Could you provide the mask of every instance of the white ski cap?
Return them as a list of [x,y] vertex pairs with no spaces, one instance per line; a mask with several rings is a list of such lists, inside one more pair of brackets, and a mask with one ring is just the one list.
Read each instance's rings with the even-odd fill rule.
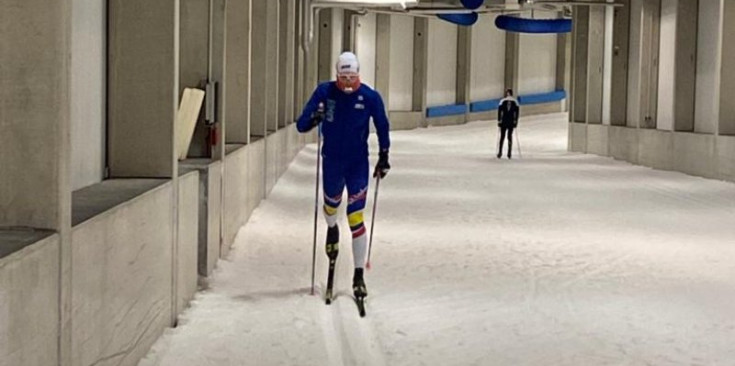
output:
[[343,52],[339,57],[336,66],[336,70],[338,74],[345,73],[359,73],[359,63],[357,57],[354,53],[350,52]]

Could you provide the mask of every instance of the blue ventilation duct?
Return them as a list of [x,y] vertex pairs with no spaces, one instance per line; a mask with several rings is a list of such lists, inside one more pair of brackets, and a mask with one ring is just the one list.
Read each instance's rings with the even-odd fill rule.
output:
[[454,24],[465,26],[470,26],[476,23],[479,17],[477,13],[471,12],[472,13],[454,14],[437,14],[437,17],[443,20],[450,22]]
[[496,27],[500,29],[512,32],[525,33],[535,33],[539,34],[546,33],[569,33],[572,29],[572,19],[535,19],[521,18],[503,15],[500,16],[496,17],[495,22]]
[[461,4],[466,8],[472,10],[474,10],[478,8],[483,5],[484,1],[485,0],[461,0]]

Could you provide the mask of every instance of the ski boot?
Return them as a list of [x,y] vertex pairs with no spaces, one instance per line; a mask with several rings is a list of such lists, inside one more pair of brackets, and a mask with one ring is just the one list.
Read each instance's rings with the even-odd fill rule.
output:
[[366,287],[363,276],[364,269],[360,268],[356,268],[354,273],[353,282],[353,290],[356,303],[358,307],[359,313],[361,317],[365,316],[364,298],[368,295],[367,292]]

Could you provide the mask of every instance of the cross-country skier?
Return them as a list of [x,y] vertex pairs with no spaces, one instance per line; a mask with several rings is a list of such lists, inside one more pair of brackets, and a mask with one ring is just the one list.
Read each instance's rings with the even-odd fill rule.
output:
[[347,213],[351,233],[354,264],[353,290],[356,299],[361,299],[368,295],[363,277],[367,254],[367,235],[362,213],[366,203],[369,174],[368,148],[369,122],[372,116],[379,142],[379,159],[373,173],[373,177],[384,178],[390,169],[389,158],[390,139],[389,134],[389,123],[380,94],[365,84],[361,84],[359,76],[359,63],[356,55],[350,52],[345,52],[340,55],[336,64],[336,81],[324,82],[317,86],[297,122],[297,130],[304,134],[322,122],[321,131],[323,138],[322,161],[324,200],[323,210],[328,226],[326,244],[326,252],[331,261],[335,261],[338,253],[339,230],[337,224],[337,210],[342,201],[343,193],[346,186],[348,192]]
[[498,126],[501,132],[500,136],[498,153],[497,154],[497,159],[502,157],[503,144],[507,131],[508,145],[507,157],[511,160],[512,152],[512,148],[513,130],[517,127],[519,114],[519,108],[518,103],[514,97],[512,89],[507,89],[505,93],[505,97],[500,101],[498,109]]

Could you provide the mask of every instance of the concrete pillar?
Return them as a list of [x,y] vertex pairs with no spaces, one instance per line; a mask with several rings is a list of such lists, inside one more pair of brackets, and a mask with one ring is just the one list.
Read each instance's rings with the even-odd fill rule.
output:
[[698,0],[678,0],[676,9],[675,62],[674,116],[674,131],[694,131],[694,117],[696,82],[696,62],[697,48]]
[[723,16],[722,37],[721,62],[720,105],[720,116],[718,132],[719,135],[735,135],[735,94],[735,64],[731,61],[735,59],[735,3],[728,0],[724,0],[722,7],[723,11]]
[[428,57],[428,19],[424,18],[415,18],[414,23],[414,30],[413,83],[412,110],[417,111],[422,113],[422,126],[426,127],[426,120],[424,112],[426,109],[427,101]]
[[630,68],[629,81],[628,115],[629,125],[644,128],[656,128],[656,122],[658,99],[659,41],[660,0],[633,0],[631,6]]
[[0,20],[3,30],[0,40],[0,79],[2,83],[0,90],[0,168],[0,227],[28,227],[54,230],[60,234],[59,281],[59,323],[38,331],[51,332],[58,331],[58,341],[56,349],[41,349],[33,351],[53,354],[59,365],[71,365],[71,239],[70,118],[70,112],[71,0],[49,2],[41,0],[11,0],[3,2]]
[[279,54],[279,98],[278,119],[279,123],[279,127],[285,127],[289,122],[294,120],[294,100],[293,95],[294,91],[295,77],[294,73],[295,57],[295,2],[288,0],[280,0],[280,7]]
[[319,36],[318,37],[318,81],[319,83],[331,80],[332,75],[335,73],[332,57],[333,42],[332,34],[335,30],[333,28],[332,13],[334,9],[322,9],[319,13],[318,23],[316,25]]
[[251,98],[251,81],[250,76],[252,67],[250,46],[252,39],[251,23],[252,19],[252,0],[229,0],[227,4],[226,21],[226,39],[225,43],[226,51],[225,74],[225,113],[226,121],[225,142],[229,144],[248,144],[250,140],[250,110],[252,105]]
[[251,86],[250,133],[251,139],[266,137],[268,128],[268,113],[270,108],[269,95],[270,89],[268,85],[271,81],[268,77],[270,74],[269,69],[273,67],[270,63],[268,48],[268,43],[270,39],[268,25],[269,20],[268,11],[268,4],[269,0],[252,0],[252,19],[251,60],[252,64],[251,75]]
[[613,33],[612,77],[611,78],[611,117],[610,124],[616,126],[625,126],[627,119],[627,100],[628,78],[629,39],[630,19],[630,0],[623,0],[623,6],[614,8]]
[[225,109],[226,91],[226,28],[227,0],[210,0],[210,36],[209,59],[209,81],[216,83],[216,96],[208,96],[215,98],[213,122],[214,123],[216,137],[216,144],[211,152],[211,156],[213,160],[223,160],[225,152],[224,147],[225,143],[226,113]]
[[279,54],[279,19],[280,5],[279,1],[271,0],[267,0],[267,13],[266,17],[267,23],[266,45],[267,67],[267,88],[266,123],[269,134],[278,130],[278,111],[280,103],[278,98],[278,94],[280,75],[278,74],[280,61]]
[[[209,66],[209,46],[210,0],[181,0],[180,43],[179,100],[185,88],[195,88],[204,89],[208,80]],[[204,123],[204,118],[199,118],[196,125],[189,150],[188,157],[208,157],[210,153],[207,148],[207,140],[209,129]]]
[[574,8],[573,38],[573,63],[572,86],[573,100],[570,118],[572,122],[586,123],[587,113],[587,105],[588,59],[588,47],[590,8],[585,6],[579,6]]
[[304,95],[305,55],[302,46],[303,22],[303,10],[304,6],[302,1],[296,1],[294,4],[295,20],[294,45],[294,61],[293,76],[294,80],[293,101],[294,99],[293,112],[294,120],[300,115],[304,101]]
[[[308,45],[308,53],[305,57],[304,70],[304,81],[302,99],[303,103],[300,105],[303,106],[310,97],[318,83],[318,75],[319,47],[319,33],[318,25],[319,27],[318,17],[316,17],[313,23],[314,27],[313,32],[314,37]],[[305,16],[307,17],[312,17],[313,12],[306,11],[310,13]],[[322,10],[317,10],[317,16]],[[306,36],[308,39],[308,29]]]
[[111,0],[109,4],[110,10],[110,22],[108,70],[109,74],[108,139],[110,173],[112,177],[175,177],[176,161],[174,145],[175,137],[175,116],[178,106],[179,50],[178,25],[179,15],[178,0],[168,0],[152,2],[141,0]]
[[585,121],[589,124],[601,124],[603,112],[603,81],[604,45],[605,7],[589,7],[589,26],[587,53],[587,93],[586,100],[587,104]]
[[376,59],[375,82],[375,88],[382,96],[387,112],[390,95],[390,47],[391,25],[391,16],[387,14],[376,14],[376,27],[377,31],[376,38]]
[[511,88],[517,96],[519,82],[520,46],[520,34],[513,32],[506,32],[505,55],[505,89]]
[[471,102],[471,95],[470,97],[471,86],[472,34],[472,27],[459,26],[457,34],[457,61],[456,94],[456,104],[464,104],[468,107],[464,117],[469,118],[469,105]]

